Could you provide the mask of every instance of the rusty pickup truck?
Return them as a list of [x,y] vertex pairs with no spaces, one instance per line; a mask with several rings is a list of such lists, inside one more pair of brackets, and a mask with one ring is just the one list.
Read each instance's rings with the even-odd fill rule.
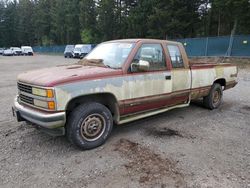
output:
[[237,78],[238,70],[235,65],[225,63],[209,64],[200,63],[190,64],[184,48],[181,43],[173,42],[164,40],[142,39],[127,39],[104,42],[100,44],[80,62],[76,64],[36,70],[24,73],[18,76],[17,86],[18,88],[18,94],[14,101],[14,105],[12,109],[14,115],[18,121],[26,121],[30,122],[35,126],[53,135],[66,135],[70,142],[82,149],[90,149],[102,145],[110,135],[112,130],[113,124],[122,124],[164,112],[176,108],[185,107],[189,105],[191,100],[203,98],[204,106],[211,110],[219,107],[222,101],[223,91],[233,87],[237,84]]

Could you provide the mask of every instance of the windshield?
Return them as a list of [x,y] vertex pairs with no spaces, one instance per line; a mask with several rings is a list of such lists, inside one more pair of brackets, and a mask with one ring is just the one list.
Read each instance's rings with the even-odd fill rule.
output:
[[85,59],[89,60],[93,60],[97,59],[98,60],[102,60],[102,62],[105,66],[113,68],[121,68],[134,46],[134,43],[117,43],[113,42],[115,43],[104,43],[99,45],[86,56]]
[[73,50],[75,51],[81,51],[81,48],[78,47]]
[[74,49],[74,46],[66,46],[66,50],[70,50],[69,51]]
[[23,47],[22,49],[25,51],[31,51],[33,49],[30,47]]

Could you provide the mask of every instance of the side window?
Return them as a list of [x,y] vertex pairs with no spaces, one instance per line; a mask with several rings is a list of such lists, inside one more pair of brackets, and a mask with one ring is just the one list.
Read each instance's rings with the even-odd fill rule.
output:
[[[155,71],[162,70],[166,70],[166,65],[165,58],[163,52],[162,46],[159,44],[142,44],[142,45],[138,51],[132,62],[133,63],[137,63],[141,60],[148,61],[150,66],[149,69],[149,71]],[[133,72],[138,72],[135,70],[130,70]]]
[[167,45],[168,50],[170,55],[172,66],[174,68],[183,68],[184,66],[183,60],[179,49],[178,46],[172,45]]

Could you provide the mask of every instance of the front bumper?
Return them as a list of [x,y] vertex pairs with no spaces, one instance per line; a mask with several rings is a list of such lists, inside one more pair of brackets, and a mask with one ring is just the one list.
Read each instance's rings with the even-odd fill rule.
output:
[[71,52],[65,52],[64,55],[66,57],[73,57],[73,56]]
[[73,56],[75,58],[80,58],[81,54],[79,53],[74,53]]
[[[54,135],[64,135],[65,133],[65,128],[64,128],[66,120],[66,113],[64,112],[59,112],[51,113],[38,111],[20,104],[18,102],[16,97],[14,101],[14,105],[12,108],[13,114],[17,119],[17,121],[27,121],[32,123],[36,125],[43,130]],[[52,131],[54,130],[52,129],[58,129],[56,130]]]
[[34,55],[33,54],[33,52],[26,52],[24,53],[23,54],[23,55],[30,56]]

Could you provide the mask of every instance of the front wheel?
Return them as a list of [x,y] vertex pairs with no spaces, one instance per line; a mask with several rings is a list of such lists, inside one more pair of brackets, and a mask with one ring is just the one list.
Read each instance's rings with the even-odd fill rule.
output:
[[209,95],[203,98],[203,102],[205,107],[212,110],[217,108],[221,105],[222,101],[223,93],[222,86],[220,84],[216,83],[215,82],[212,86],[211,91],[210,89]]
[[69,116],[66,127],[67,129],[67,136],[70,142],[82,149],[91,149],[97,147],[101,145],[106,141],[112,130],[113,122],[112,115],[108,108],[101,104],[92,102],[92,103],[83,104],[77,107]]

